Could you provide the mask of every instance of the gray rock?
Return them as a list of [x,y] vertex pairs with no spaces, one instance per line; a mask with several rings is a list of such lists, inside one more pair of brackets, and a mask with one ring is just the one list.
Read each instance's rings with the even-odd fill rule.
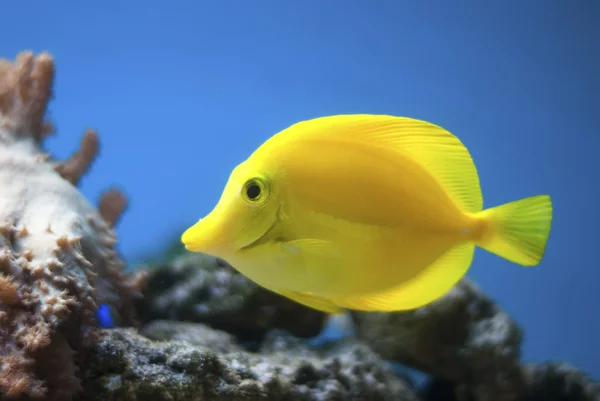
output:
[[234,336],[225,332],[212,329],[206,325],[195,323],[164,321],[154,321],[144,326],[139,330],[140,334],[152,340],[159,341],[165,341],[172,340],[185,341],[195,346],[199,346],[207,348],[218,354],[236,351],[242,351],[243,349],[236,341]]
[[321,331],[327,316],[321,312],[308,308],[261,287],[248,279],[222,260],[208,255],[187,252],[166,262],[149,266],[146,286],[143,292],[144,299],[137,302],[137,309],[140,319],[145,322],[157,319],[186,321],[204,323],[212,327],[232,333],[239,339],[253,341],[260,340],[269,329],[276,328],[285,330],[299,337],[314,337]]
[[558,361],[553,361],[542,364],[526,366],[524,368],[527,384],[526,401],[600,401],[600,382],[593,380],[580,370],[573,366],[567,363]]
[[[523,366],[526,380],[526,386],[523,396],[519,399],[523,401],[600,401],[600,383],[593,380],[575,367],[566,363],[557,361],[536,365]],[[419,396],[422,401],[461,401],[469,398],[464,396],[459,385],[440,379],[432,379],[419,392]]]
[[[171,336],[187,340],[152,341],[131,329],[103,330],[99,341],[88,353],[88,358],[81,368],[84,391],[78,399],[85,400],[143,400],[262,401],[418,401],[408,383],[394,375],[390,367],[362,343],[347,341],[325,350],[317,351],[310,349],[300,340],[279,332],[273,332],[266,339],[259,353],[246,352],[234,345],[226,352],[227,335],[216,331],[207,336],[212,329],[192,324],[180,325],[174,330],[165,330],[164,323],[144,327],[143,332],[152,337],[167,339]],[[206,338],[216,339],[220,334],[225,339],[218,354],[211,348],[207,347]]]
[[384,358],[402,363],[461,386],[458,391],[477,400],[496,401],[516,400],[522,396],[525,384],[519,361],[522,332],[515,322],[469,280],[464,279],[442,298],[431,304],[413,311],[398,313],[352,313],[356,334]]

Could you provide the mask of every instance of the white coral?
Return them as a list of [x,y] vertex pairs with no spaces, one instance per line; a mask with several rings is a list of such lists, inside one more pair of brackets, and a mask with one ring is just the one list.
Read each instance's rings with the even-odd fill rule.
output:
[[124,265],[114,248],[116,241],[112,227],[125,207],[125,198],[117,191],[110,191],[101,199],[100,212],[74,186],[90,166],[97,152],[98,144],[96,133],[89,130],[84,136],[79,150],[66,162],[54,162],[42,152],[41,143],[44,136],[52,130],[44,120],[47,103],[51,95],[54,67],[51,56],[44,53],[35,57],[29,52],[18,55],[16,64],[0,60],[0,289],[7,289],[0,294],[0,394],[42,396],[48,387],[53,397],[70,397],[78,385],[73,377],[63,378],[59,376],[35,377],[35,371],[45,371],[36,365],[45,363],[38,357],[55,345],[66,349],[62,351],[66,363],[73,365],[70,348],[76,349],[89,339],[88,332],[94,325],[94,318],[98,303],[110,303],[123,314],[126,321],[132,319],[128,296],[132,293],[132,286],[121,273]]

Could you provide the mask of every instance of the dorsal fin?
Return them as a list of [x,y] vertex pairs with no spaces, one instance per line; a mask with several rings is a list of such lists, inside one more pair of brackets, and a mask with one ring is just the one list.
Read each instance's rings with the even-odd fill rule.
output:
[[295,124],[271,138],[268,142],[278,143],[296,140],[333,138],[337,139],[390,147],[410,157],[424,166],[448,192],[450,196],[463,211],[474,213],[482,210],[483,203],[477,171],[469,152],[459,139],[443,128],[425,121],[404,117],[381,115],[355,114],[357,115],[339,115],[316,118]]

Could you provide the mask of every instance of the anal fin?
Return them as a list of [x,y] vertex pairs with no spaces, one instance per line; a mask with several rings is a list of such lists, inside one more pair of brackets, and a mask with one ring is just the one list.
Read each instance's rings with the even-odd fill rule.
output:
[[444,295],[464,276],[471,264],[475,246],[472,242],[464,242],[452,248],[412,279],[401,284],[380,292],[354,296],[336,297],[332,298],[333,302],[343,308],[365,311],[382,312],[389,312],[415,309],[433,302]]
[[292,291],[283,290],[279,291],[279,290],[275,292],[303,305],[320,311],[325,313],[334,314],[344,314],[344,311],[332,302],[322,297],[308,293],[304,293]]

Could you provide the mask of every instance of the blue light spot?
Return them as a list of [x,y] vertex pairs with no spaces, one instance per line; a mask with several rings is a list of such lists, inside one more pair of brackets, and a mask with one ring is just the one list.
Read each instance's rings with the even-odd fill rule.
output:
[[110,305],[106,304],[101,304],[98,309],[96,313],[96,318],[98,323],[101,328],[113,328],[115,327],[112,315],[112,311]]

